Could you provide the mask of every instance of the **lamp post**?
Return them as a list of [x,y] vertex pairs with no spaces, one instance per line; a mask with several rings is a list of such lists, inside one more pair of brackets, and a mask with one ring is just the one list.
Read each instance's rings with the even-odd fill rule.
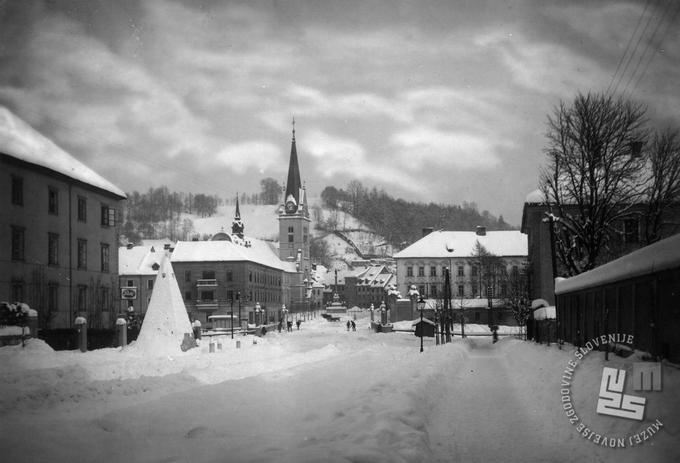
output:
[[[242,332],[241,327],[241,305],[240,290],[238,293],[237,291],[238,309],[239,317],[238,321],[239,325],[239,328]],[[233,319],[232,317],[232,321],[233,323]],[[242,333],[242,334],[246,335],[243,333]]]
[[420,297],[417,303],[418,305],[418,309],[420,312],[420,352],[422,353],[424,349],[423,348],[423,344],[424,332],[423,327],[424,329],[423,320],[423,314],[425,307],[425,301],[422,296],[421,294]]
[[446,314],[446,341],[450,343],[453,336],[453,315],[452,298],[453,300],[452,291],[452,282],[453,278],[452,271],[453,273],[452,262],[452,255],[454,251],[453,243],[447,241],[446,245],[446,249],[449,255],[449,272],[446,276],[447,280],[448,292],[447,296],[449,300],[448,306],[448,310]]
[[231,335],[231,339],[233,339],[234,333],[234,329],[233,314],[234,316],[233,309],[233,293],[232,291],[231,300],[231,311],[230,315]]

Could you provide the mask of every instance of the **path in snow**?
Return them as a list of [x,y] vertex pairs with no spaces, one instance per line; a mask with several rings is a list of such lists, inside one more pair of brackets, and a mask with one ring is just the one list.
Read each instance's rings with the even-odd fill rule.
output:
[[[510,378],[513,374],[504,350],[500,345],[492,345],[490,339],[468,340],[470,350],[462,361],[458,359],[450,363],[452,374],[448,375],[449,381],[442,381],[442,395],[430,417],[428,428],[431,449],[437,462],[462,461],[466,462],[513,461],[520,457],[522,462],[573,461],[577,459],[573,442],[555,440],[552,432],[554,428],[545,426],[545,418],[523,401],[527,391],[517,391]],[[564,427],[568,427],[565,420]]]

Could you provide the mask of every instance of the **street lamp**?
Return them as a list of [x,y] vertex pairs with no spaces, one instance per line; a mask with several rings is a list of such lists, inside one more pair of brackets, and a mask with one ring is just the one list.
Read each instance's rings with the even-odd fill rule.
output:
[[382,301],[381,304],[380,309],[379,309],[381,313],[381,324],[384,325],[386,324],[386,306],[384,301]]
[[[238,305],[239,321],[238,319],[239,324],[239,328],[242,332],[241,321],[241,302],[240,291],[238,291],[237,294]],[[233,322],[233,316],[232,318],[232,324]],[[245,335],[245,333],[241,333],[244,335]]]
[[420,297],[417,303],[420,314],[420,351],[422,354],[423,350],[423,341],[424,335],[423,314],[425,307],[426,303],[421,294]]

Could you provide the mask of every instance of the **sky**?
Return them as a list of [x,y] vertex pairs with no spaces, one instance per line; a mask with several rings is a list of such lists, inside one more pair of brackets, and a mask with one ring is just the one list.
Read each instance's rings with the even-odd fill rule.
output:
[[578,92],[610,92],[643,103],[652,126],[680,126],[678,82],[680,78],[680,4],[669,0],[611,1],[387,1],[159,1],[0,1],[0,103],[126,192],[167,185],[171,190],[233,197],[237,192],[258,193],[262,178],[271,177],[283,184],[287,173],[293,117],[302,178],[311,197],[317,197],[327,185],[343,188],[352,179],[406,200],[449,204],[476,203],[479,208],[519,226],[525,196],[537,187],[544,154],[547,115],[562,101],[571,102]]

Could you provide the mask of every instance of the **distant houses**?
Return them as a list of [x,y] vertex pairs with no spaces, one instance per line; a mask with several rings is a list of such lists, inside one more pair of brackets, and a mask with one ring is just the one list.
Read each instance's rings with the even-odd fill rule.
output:
[[118,297],[118,240],[116,228],[122,201],[127,198],[124,192],[39,133],[4,107],[0,107],[0,169],[2,173],[0,219],[0,276],[0,301],[24,302],[39,312],[40,328],[72,328],[76,316],[85,316],[91,328],[110,328],[115,321]]

